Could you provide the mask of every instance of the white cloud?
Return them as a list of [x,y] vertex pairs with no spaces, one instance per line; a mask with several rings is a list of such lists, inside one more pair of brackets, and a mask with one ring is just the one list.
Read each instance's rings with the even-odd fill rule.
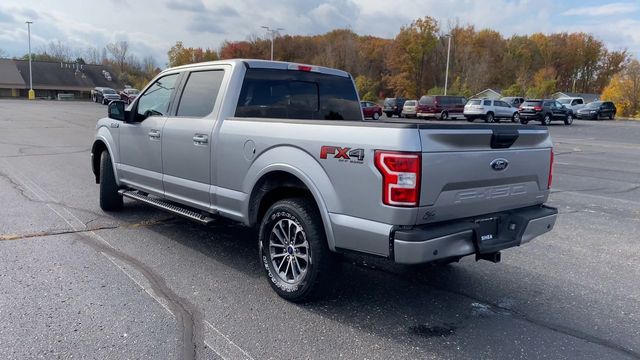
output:
[[635,3],[626,3],[619,2],[615,3],[612,3],[596,6],[579,7],[567,10],[561,14],[568,16],[600,16],[615,15],[632,13],[638,11],[638,5]]

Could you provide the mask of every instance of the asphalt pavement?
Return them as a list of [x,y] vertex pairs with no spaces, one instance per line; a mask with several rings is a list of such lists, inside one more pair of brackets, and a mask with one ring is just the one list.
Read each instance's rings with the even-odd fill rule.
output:
[[551,204],[561,211],[555,230],[521,247],[505,250],[499,265],[467,258],[448,267],[410,267],[394,265],[385,260],[356,256],[346,256],[331,292],[322,300],[298,306],[281,299],[271,290],[258,261],[255,233],[223,219],[208,228],[126,199],[124,211],[108,215],[98,207],[98,188],[90,168],[89,156],[96,120],[106,114],[106,107],[86,102],[0,100],[0,325],[0,355],[4,359],[59,358],[108,359],[390,359],[532,359],[640,359],[640,131],[640,122],[575,120],[573,126],[551,125],[556,157]]

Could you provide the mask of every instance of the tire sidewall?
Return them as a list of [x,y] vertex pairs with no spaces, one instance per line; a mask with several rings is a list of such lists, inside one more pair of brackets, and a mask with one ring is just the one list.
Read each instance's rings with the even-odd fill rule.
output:
[[[319,234],[313,229],[313,225],[308,223],[304,215],[300,213],[290,201],[280,201],[269,208],[262,220],[259,232],[259,252],[261,264],[265,270],[269,282],[272,287],[278,294],[286,299],[294,301],[304,297],[309,293],[317,275],[317,270],[315,265],[314,248],[318,243]],[[299,283],[295,284],[288,283],[281,279],[273,265],[269,253],[269,238],[274,225],[285,218],[292,221],[302,228],[305,234],[307,242],[309,243],[308,252],[309,261],[306,275]]]
[[548,126],[549,124],[550,126],[551,120],[551,116],[548,114],[544,116],[542,122],[543,124]]
[[375,113],[374,113],[372,117],[374,120],[378,120],[380,116],[377,112]]

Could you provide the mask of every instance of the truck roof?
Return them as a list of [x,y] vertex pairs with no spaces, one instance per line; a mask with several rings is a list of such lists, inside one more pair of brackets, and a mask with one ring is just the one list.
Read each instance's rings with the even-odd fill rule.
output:
[[257,59],[229,59],[223,60],[205,62],[183,65],[163,70],[163,73],[169,71],[212,65],[220,65],[224,64],[237,66],[238,65],[242,65],[248,68],[276,69],[283,70],[293,70],[308,71],[351,78],[349,73],[345,71],[331,68],[314,65],[288,62],[263,60]]

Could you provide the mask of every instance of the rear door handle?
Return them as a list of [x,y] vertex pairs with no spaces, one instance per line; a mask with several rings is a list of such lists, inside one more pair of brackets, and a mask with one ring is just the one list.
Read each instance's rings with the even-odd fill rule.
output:
[[207,145],[208,143],[208,136],[203,134],[195,134],[193,137],[194,146],[195,145]]
[[148,135],[151,140],[156,140],[160,139],[161,135],[160,131],[155,129],[151,129],[153,130],[150,130]]

